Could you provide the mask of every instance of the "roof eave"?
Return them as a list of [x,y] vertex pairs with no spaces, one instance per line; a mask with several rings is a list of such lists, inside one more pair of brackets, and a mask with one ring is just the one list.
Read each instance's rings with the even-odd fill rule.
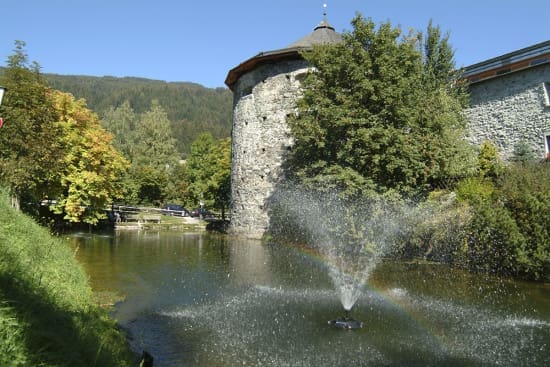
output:
[[229,71],[224,83],[229,87],[230,90],[233,90],[235,84],[240,77],[246,73],[254,69],[259,65],[276,61],[287,59],[297,59],[302,58],[301,53],[312,49],[312,47],[290,47],[288,48],[265,52],[261,52],[255,56],[248,59]]
[[491,70],[521,62],[522,61],[534,59],[540,56],[550,53],[550,41],[546,41],[518,50],[496,57],[484,61],[465,67],[463,77],[467,78]]

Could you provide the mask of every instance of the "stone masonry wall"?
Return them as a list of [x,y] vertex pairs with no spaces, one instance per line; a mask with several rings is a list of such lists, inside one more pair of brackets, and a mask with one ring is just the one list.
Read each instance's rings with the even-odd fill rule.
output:
[[[231,211],[230,233],[250,238],[261,238],[269,225],[267,202],[278,182],[283,179],[282,165],[286,152],[291,149],[293,142],[286,120],[292,114],[296,112],[296,100],[300,92],[300,80],[308,72],[308,64],[303,60],[289,60],[273,64],[265,64],[241,76],[234,86],[234,107],[232,136]],[[466,111],[470,132],[469,139],[472,144],[479,145],[485,140],[490,140],[497,146],[504,160],[512,157],[517,143],[524,142],[529,144],[537,158],[543,158],[546,150],[546,136],[550,136],[550,85],[544,85],[550,82],[550,65],[546,64],[472,84],[470,88],[470,107]]]
[[544,84],[550,82],[550,65],[546,64],[526,70],[512,73],[470,85],[470,107],[466,112],[469,123],[470,140],[474,145],[479,145],[485,140],[489,140],[496,145],[503,159],[508,159],[512,157],[517,144],[521,142],[527,143],[533,151],[536,158],[542,159],[545,154],[545,136],[550,135],[550,104],[548,96],[550,87]]
[[296,100],[300,90],[300,78],[308,72],[307,63],[303,60],[290,60],[273,64],[266,64],[241,76],[234,87],[234,108],[232,138],[231,209],[231,218],[230,233],[251,238],[261,238],[269,224],[267,209],[267,201],[275,186],[283,177],[281,166],[286,152],[291,149],[293,142],[286,120],[288,116],[296,112]]

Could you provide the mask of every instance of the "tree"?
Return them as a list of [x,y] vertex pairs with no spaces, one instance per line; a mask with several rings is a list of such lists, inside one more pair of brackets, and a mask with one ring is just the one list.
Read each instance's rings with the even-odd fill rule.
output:
[[520,140],[522,141],[517,142],[514,147],[513,156],[511,157],[511,161],[520,163],[525,164],[532,162],[536,162],[535,154],[532,148],[525,140]]
[[126,186],[127,190],[125,198],[127,203],[136,204],[143,204],[147,205],[160,206],[164,201],[169,184],[169,179],[168,172],[164,169],[160,169],[150,165],[144,165],[132,164],[126,181]]
[[[173,137],[176,138],[176,146],[183,158],[188,155],[191,144],[201,132],[209,131],[217,139],[231,136],[232,92],[226,88],[206,88],[195,83],[181,82],[169,82],[131,77],[120,78],[109,76],[102,77],[55,75],[49,73],[46,77],[50,85],[56,89],[71,93],[78,98],[84,98],[90,108],[98,113],[103,120],[113,109],[121,108],[127,100],[134,112],[139,115],[149,110],[151,106],[151,100],[156,99],[166,112],[172,126]],[[103,126],[112,132],[108,127]]]
[[216,141],[210,133],[203,133],[192,143],[190,155],[186,163],[184,175],[188,201],[195,203],[203,201],[206,206],[216,208],[222,210],[222,217],[225,213],[225,209],[229,206],[230,192],[229,181],[230,183],[230,171],[231,143],[229,138],[223,139]]
[[152,101],[150,110],[141,115],[140,119],[136,125],[134,141],[135,147],[131,159],[134,164],[143,165],[149,165],[158,169],[173,168],[178,164],[180,157],[175,147],[175,140],[172,134],[169,120],[164,110],[156,100]]
[[129,160],[133,155],[133,148],[135,144],[134,134],[137,117],[129,102],[126,101],[116,108],[110,107],[104,115],[101,121],[103,127],[113,135],[113,144],[116,149],[124,155]]
[[55,106],[59,119],[60,142],[64,152],[62,160],[63,168],[59,179],[62,190],[55,197],[56,203],[53,207],[54,212],[65,215],[64,219],[73,222],[83,221],[95,225],[101,219],[105,218],[105,206],[114,200],[122,197],[123,193],[121,179],[128,166],[128,162],[112,145],[112,136],[101,127],[98,117],[87,108],[84,100],[75,100],[72,95],[60,92],[53,92]]
[[16,40],[14,54],[8,58],[8,65],[2,82],[8,89],[1,107],[2,116],[5,121],[4,125],[0,130],[0,181],[10,189],[13,205],[19,209],[21,198],[25,198],[25,202],[35,202],[43,198],[59,184],[58,178],[61,167],[62,148],[57,139],[58,131],[54,123],[57,119],[50,90],[40,74],[40,66],[36,63],[29,64],[24,48],[26,43]]
[[0,130],[0,164],[2,181],[9,186],[17,204],[19,197],[24,197],[26,202],[35,203],[47,198],[54,200],[56,204],[51,208],[57,213],[64,213],[66,220],[76,222],[83,221],[94,224],[104,216],[103,210],[106,204],[122,194],[119,182],[120,177],[125,170],[127,162],[111,145],[111,136],[102,129],[97,116],[90,111],[83,100],[76,101],[72,95],[50,89],[41,77],[38,64],[28,65],[23,42],[16,42],[16,52],[9,59],[5,82],[10,91],[7,95],[5,107],[6,125]]
[[141,115],[136,124],[135,133],[131,135],[132,141],[127,143],[132,165],[127,182],[131,182],[132,191],[128,195],[137,199],[137,203],[160,205],[172,189],[173,184],[171,179],[172,174],[179,164],[179,154],[176,149],[170,126],[166,113],[157,101],[153,101],[150,110]]
[[[427,32],[425,40],[423,40],[423,34],[419,33],[418,37],[421,42],[423,61],[424,66],[423,75],[425,84],[431,84],[434,88],[438,88],[442,86],[448,86],[451,82],[455,83],[451,89],[446,88],[448,92],[455,91],[457,97],[468,97],[464,92],[464,84],[458,82],[460,77],[460,71],[456,69],[454,59],[454,51],[449,42],[450,35],[448,32],[443,36],[439,26],[433,26],[431,19],[427,28]],[[467,99],[461,99],[465,108],[467,105]]]
[[213,163],[215,167],[215,171],[212,177],[210,186],[214,194],[214,208],[221,210],[221,218],[225,220],[225,211],[230,207],[230,188],[231,166],[231,139],[229,138],[219,140],[217,145],[213,151],[209,158]]
[[413,33],[401,38],[401,29],[393,28],[388,21],[377,28],[374,23],[358,15],[352,20],[353,32],[344,34],[344,43],[333,45],[320,45],[303,55],[313,68],[304,81],[303,97],[298,101],[298,115],[288,122],[296,141],[288,163],[289,175],[306,184],[340,189],[346,195],[364,195],[393,192],[409,197],[424,195],[433,188],[446,185],[453,179],[470,172],[475,163],[471,150],[464,140],[465,121],[462,111],[464,104],[464,92],[449,72],[453,68],[452,53],[446,39],[441,40],[437,28],[429,26],[427,41],[422,51],[422,35]]

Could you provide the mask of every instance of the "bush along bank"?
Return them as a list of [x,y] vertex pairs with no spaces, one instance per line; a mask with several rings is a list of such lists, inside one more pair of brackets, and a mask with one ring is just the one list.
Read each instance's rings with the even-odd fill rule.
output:
[[469,224],[469,234],[464,251],[470,266],[507,275],[518,275],[537,280],[550,281],[550,163],[531,163],[525,162],[512,164],[496,177],[488,178],[471,179],[460,184],[457,188],[458,198],[472,206],[474,215]]
[[8,195],[0,189],[0,277],[0,366],[132,366],[134,358],[129,349],[124,335],[118,330],[114,321],[96,304],[84,270],[76,261],[70,247],[63,240],[51,236],[46,229],[39,226],[29,217],[13,210],[8,204]]
[[519,162],[500,167],[491,173],[465,179],[458,183],[453,192],[433,192],[428,200],[422,204],[430,215],[416,215],[411,218],[410,228],[414,228],[401,246],[401,255],[449,263],[476,271],[550,282],[550,162],[539,163]]

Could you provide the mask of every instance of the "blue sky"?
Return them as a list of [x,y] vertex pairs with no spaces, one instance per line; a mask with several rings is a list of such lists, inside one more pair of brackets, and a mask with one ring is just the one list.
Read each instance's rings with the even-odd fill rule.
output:
[[44,73],[104,76],[132,76],[171,81],[191,81],[210,87],[223,86],[228,70],[260,52],[282,48],[312,31],[322,18],[323,4],[327,3],[328,21],[340,32],[351,29],[350,22],[357,11],[379,23],[387,20],[405,30],[412,28],[424,31],[430,19],[445,31],[449,31],[457,66],[466,66],[550,39],[550,0],[324,0],[245,0],[223,1],[201,0],[0,0],[0,65],[5,66],[7,57],[13,53],[15,39],[26,42],[29,59],[40,64]]

